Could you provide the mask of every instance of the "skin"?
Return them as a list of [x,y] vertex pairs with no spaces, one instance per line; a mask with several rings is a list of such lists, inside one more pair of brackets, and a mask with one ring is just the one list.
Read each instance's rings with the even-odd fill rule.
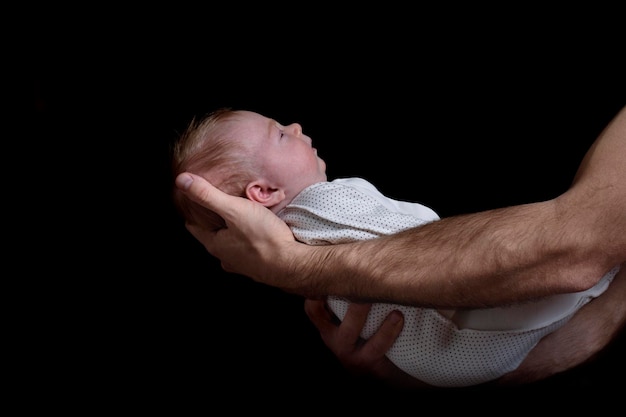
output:
[[320,298],[332,293],[355,301],[384,302],[431,307],[481,307],[499,305],[559,293],[580,291],[590,288],[612,267],[626,260],[626,170],[626,109],[622,109],[603,131],[587,153],[570,188],[563,194],[551,200],[450,217],[420,227],[377,239],[340,245],[310,246],[296,242],[287,225],[265,207],[253,201],[225,194],[200,177],[187,173],[180,174],[175,182],[190,198],[221,214],[228,227],[214,232],[188,225],[189,230],[222,265],[225,270],[248,276],[259,282],[310,298]]
[[[624,265],[606,292],[580,309],[566,325],[544,337],[531,351],[517,369],[488,384],[502,386],[513,386],[530,383],[545,379],[590,361],[610,343],[626,327],[626,305],[623,301],[626,294],[626,268]],[[305,313],[319,331],[322,339],[327,346],[339,360],[346,370],[356,375],[370,375],[384,381],[395,388],[410,389],[433,388],[405,373],[391,362],[385,355],[399,335],[403,325],[403,316],[398,310],[389,315],[375,334],[366,341],[359,337],[371,305],[366,303],[360,304],[351,304],[343,321],[339,323],[331,312],[327,309],[324,301],[309,299],[305,301]]]
[[[369,308],[368,304],[353,304],[341,325],[326,310],[321,299],[330,294],[341,295],[354,301],[385,302],[432,307],[479,307],[500,305],[565,292],[581,291],[591,287],[612,267],[626,261],[626,163],[626,110],[622,109],[600,135],[587,153],[569,190],[551,200],[447,218],[391,236],[348,244],[328,246],[308,246],[295,241],[288,227],[267,208],[252,201],[226,195],[201,178],[187,173],[178,176],[176,183],[192,199],[219,213],[226,220],[227,228],[214,232],[187,225],[188,229],[210,253],[220,259],[225,270],[249,276],[257,281],[308,297],[305,310],[327,345],[346,367],[360,373],[369,373],[398,385],[414,388],[423,385],[398,369],[384,356],[402,327],[402,316],[393,312],[376,334],[364,342],[358,337]],[[542,340],[517,370],[502,378],[498,383],[511,384],[535,381],[563,371],[590,359],[624,328],[625,273],[623,268],[607,292],[580,310],[566,326]]]
[[325,163],[317,154],[317,150],[313,148],[311,138],[304,134],[301,126],[297,123],[284,126],[274,120],[251,111],[237,111],[238,121],[236,131],[232,133],[232,137],[244,141],[249,153],[257,164],[258,176],[246,186],[246,194],[247,198],[268,208],[275,214],[283,208],[301,191],[309,185],[327,180]]

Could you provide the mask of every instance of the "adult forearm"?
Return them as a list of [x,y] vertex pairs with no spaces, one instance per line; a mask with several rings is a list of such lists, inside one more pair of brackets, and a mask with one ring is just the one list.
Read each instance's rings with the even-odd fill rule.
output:
[[177,186],[193,200],[218,213],[226,221],[226,228],[215,231],[187,225],[190,231],[209,252],[220,259],[225,270],[246,275],[260,282],[311,298],[335,295],[366,301],[377,301],[439,307],[476,307],[498,305],[551,294],[583,290],[591,287],[612,267],[626,260],[626,110],[622,110],[600,135],[586,155],[571,188],[566,193],[552,200],[448,218],[391,236],[365,241],[338,245],[312,246],[296,243],[288,226],[263,206],[247,199],[227,195],[197,176],[182,173],[177,179]]
[[557,293],[579,291],[589,288],[614,266],[626,261],[626,124],[626,109],[622,109],[601,134],[586,155],[570,190],[557,198],[544,202],[515,206],[448,218],[394,235],[351,244],[316,247],[292,244],[290,249],[280,251],[278,275],[263,280],[268,282],[276,278],[290,290],[312,297],[330,294],[341,295],[355,300],[388,302],[437,307],[459,306],[474,307],[498,305]]
[[606,210],[609,204],[602,204],[602,190],[591,197],[597,207],[586,207],[584,202],[562,201],[565,197],[544,202],[510,207],[448,218],[394,235],[350,244],[315,247],[296,245],[301,255],[295,256],[287,250],[281,254],[290,261],[284,262],[292,291],[314,297],[330,294],[339,295],[355,300],[439,307],[479,307],[500,305],[558,293],[582,291],[596,284],[600,278],[614,266],[626,260],[626,250],[622,250],[626,234],[625,205]]
[[557,202],[551,201],[493,210],[448,218],[395,235],[354,244],[315,248],[315,252],[308,253],[308,264],[293,265],[297,270],[291,272],[304,287],[311,288],[310,282],[320,283],[318,291],[366,301],[379,301],[428,306],[459,306],[476,307],[501,304],[556,293],[582,290],[594,284],[606,271],[598,270],[601,263],[587,256],[590,245],[585,234],[554,232],[561,230],[576,230],[575,226],[567,223],[574,221],[559,213]]

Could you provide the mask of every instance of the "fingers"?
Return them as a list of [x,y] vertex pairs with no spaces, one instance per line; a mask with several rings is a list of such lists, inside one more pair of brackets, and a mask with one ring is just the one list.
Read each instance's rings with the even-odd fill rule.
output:
[[337,336],[338,346],[344,349],[338,349],[338,354],[344,353],[344,351],[352,350],[355,344],[359,341],[361,332],[366,322],[368,314],[371,308],[371,304],[361,303],[351,303],[348,307],[348,309],[341,324],[338,329]]
[[[327,308],[324,300],[306,299],[304,305],[306,314],[319,331],[326,344],[340,357],[347,355],[355,350],[361,339],[360,334],[366,322],[368,314],[371,308],[371,304],[362,304],[354,303],[350,304],[342,322],[338,324],[334,315]],[[393,311],[388,315],[374,335],[361,344],[359,355],[364,359],[370,360],[384,356],[391,347],[401,332],[404,323],[402,314],[398,311]]]
[[327,346],[345,365],[353,361],[352,356],[357,349],[360,339],[360,332],[367,317],[367,313],[369,310],[369,305],[364,305],[353,308],[350,305],[343,322],[339,322],[337,318],[327,307],[325,300],[307,299],[304,305],[306,314],[318,330],[322,339]]
[[403,327],[403,314],[399,311],[395,310],[388,315],[379,328],[367,341],[362,347],[361,355],[365,358],[375,359],[385,355],[395,342]]
[[328,334],[335,330],[337,326],[335,321],[336,319],[332,313],[327,310],[325,300],[310,299],[306,299],[304,304],[305,312],[313,324],[319,331],[325,341],[324,335]]
[[337,317],[329,310],[324,300],[306,299],[304,305],[306,314],[319,331],[323,341],[326,345],[337,357],[344,367],[357,375],[370,374],[383,378],[414,383],[414,379],[398,369],[385,355],[391,347],[400,333],[403,325],[403,315],[398,311],[394,311],[388,315],[374,335],[367,340],[363,340],[360,336],[371,308],[371,304],[350,304],[342,322],[338,322]]

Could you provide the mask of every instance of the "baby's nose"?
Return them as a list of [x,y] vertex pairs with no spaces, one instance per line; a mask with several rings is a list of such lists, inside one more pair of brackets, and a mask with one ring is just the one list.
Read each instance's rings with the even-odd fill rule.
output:
[[302,134],[302,126],[298,123],[292,123],[290,126],[291,129],[293,129],[293,134],[296,136],[301,136]]

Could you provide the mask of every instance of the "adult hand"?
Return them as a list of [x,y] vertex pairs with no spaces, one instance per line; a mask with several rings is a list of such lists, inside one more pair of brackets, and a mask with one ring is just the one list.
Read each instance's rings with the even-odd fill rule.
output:
[[[224,219],[227,227],[216,231],[207,230],[195,225],[187,224],[186,228],[198,241],[202,243],[208,252],[219,259],[224,270],[230,272],[242,274],[255,279],[269,275],[262,269],[265,264],[271,264],[280,266],[280,257],[281,249],[285,244],[296,243],[293,235],[287,225],[268,209],[260,204],[244,198],[229,195],[216,188],[202,177],[188,173],[182,173],[176,177],[176,186],[184,192],[188,198],[214,211]],[[269,280],[263,281],[271,285]]]
[[400,388],[416,388],[429,386],[404,372],[389,360],[385,354],[391,347],[400,333],[404,323],[402,312],[396,311],[389,314],[374,335],[367,340],[361,339],[360,334],[372,304],[351,303],[342,323],[328,308],[325,301],[314,299],[306,299],[304,305],[306,314],[319,331],[322,339],[326,345],[336,356],[344,368],[355,375],[372,376],[389,385]]
[[[626,305],[623,301],[626,296],[626,265],[623,265],[611,284],[604,293],[581,308],[564,326],[543,338],[524,360],[517,369],[485,385],[517,385],[535,382],[566,371],[593,359],[623,331],[626,324]],[[344,367],[355,375],[367,375],[375,377],[392,386],[409,389],[431,387],[412,377],[393,364],[385,355],[398,336],[403,326],[403,319],[399,311],[394,312],[389,315],[375,334],[369,340],[363,340],[360,335],[370,309],[371,305],[351,303],[342,323],[328,310],[324,301],[306,299],[305,304],[305,311],[309,318],[319,331],[323,341],[336,356]]]

